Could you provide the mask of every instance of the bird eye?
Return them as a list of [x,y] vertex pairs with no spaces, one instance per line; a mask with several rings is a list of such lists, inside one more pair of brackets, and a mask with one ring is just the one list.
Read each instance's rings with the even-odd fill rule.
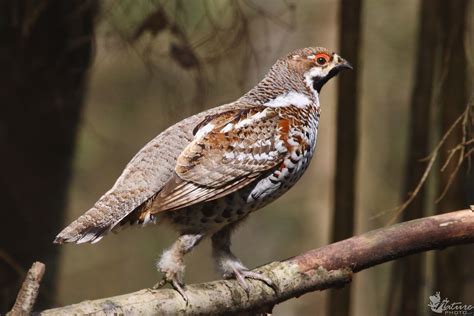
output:
[[327,54],[323,53],[322,53],[315,55],[315,60],[318,65],[324,65],[329,62],[330,58]]

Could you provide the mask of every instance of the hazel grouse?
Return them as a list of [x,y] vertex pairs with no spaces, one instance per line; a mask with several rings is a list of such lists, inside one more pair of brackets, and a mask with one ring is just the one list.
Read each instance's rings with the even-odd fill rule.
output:
[[350,64],[338,55],[320,47],[312,47],[297,50],[279,59],[260,83],[236,101],[199,113],[183,120],[168,128],[143,147],[128,164],[112,188],[97,201],[94,206],[64,229],[55,239],[55,243],[96,243],[107,233],[125,225],[168,222],[181,233],[176,242],[162,254],[156,266],[164,275],[162,284],[168,282],[186,298],[183,288],[184,263],[182,258],[204,238],[210,236],[212,240],[213,254],[217,267],[225,278],[235,277],[247,292],[246,278],[258,279],[273,287],[272,280],[261,274],[248,270],[230,250],[230,237],[232,230],[252,212],[275,200],[295,184],[307,168],[314,152],[320,115],[319,93],[325,83],[345,68],[351,69]]

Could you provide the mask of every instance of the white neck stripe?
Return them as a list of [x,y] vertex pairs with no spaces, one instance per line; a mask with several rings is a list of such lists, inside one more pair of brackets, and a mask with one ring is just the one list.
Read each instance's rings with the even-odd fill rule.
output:
[[295,92],[296,91],[292,91],[278,96],[276,98],[269,101],[264,104],[265,106],[274,107],[280,107],[293,105],[300,108],[304,108],[312,103],[312,102],[309,97],[301,93]]

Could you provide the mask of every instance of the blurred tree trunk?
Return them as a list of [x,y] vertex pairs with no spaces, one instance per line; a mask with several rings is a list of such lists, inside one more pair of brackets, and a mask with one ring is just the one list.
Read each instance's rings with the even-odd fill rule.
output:
[[[338,79],[338,92],[337,131],[335,188],[334,201],[334,215],[332,223],[332,242],[351,237],[354,233],[354,215],[355,211],[356,179],[358,143],[358,94],[357,79],[360,67],[359,59],[361,27],[361,0],[340,0],[339,19],[340,24],[339,35],[339,48],[341,56],[353,64],[355,71],[346,73]],[[344,316],[350,314],[351,288],[348,284],[345,288],[335,290],[331,290],[329,294],[328,315]]]
[[2,174],[0,178],[0,193],[2,204],[2,218],[0,225],[0,314],[10,309],[23,278],[20,271],[26,271],[33,261],[42,261],[48,266],[36,309],[41,309],[52,304],[55,290],[55,274],[57,270],[58,248],[51,243],[62,226],[77,130],[83,98],[86,73],[92,59],[93,22],[97,7],[95,1],[64,1],[58,0],[44,1],[10,0],[0,2],[0,69],[0,98],[2,105],[0,120],[0,141]]
[[[438,45],[439,28],[438,19],[438,6],[441,1],[423,0],[421,6],[417,45],[416,67],[414,85],[411,98],[411,107],[408,145],[405,172],[405,179],[404,192],[409,192],[415,188],[420,180],[426,164],[421,163],[420,159],[424,158],[429,154],[430,132],[429,122],[431,114],[431,103],[433,91],[436,60],[436,53]],[[399,260],[393,265],[387,306],[389,315],[421,315],[420,308],[425,300],[421,295],[423,291],[423,268],[425,257],[422,253]],[[424,216],[426,193],[426,186],[424,186],[410,205],[403,213],[403,222]]]
[[[464,110],[468,100],[467,89],[467,71],[468,67],[465,46],[468,0],[453,0],[445,3],[440,10],[441,23],[442,61],[441,72],[444,76],[441,88],[441,133],[445,133]],[[447,297],[452,301],[460,301],[468,304],[472,299],[474,279],[474,266],[471,260],[474,248],[471,244],[467,246],[450,248],[436,253],[435,261],[436,281],[434,290],[440,291],[443,297]],[[464,163],[443,199],[440,201],[438,209],[444,211],[448,211],[458,208],[462,208],[474,203],[468,200],[468,173],[471,173],[471,182],[473,173],[472,168],[468,171],[467,164]],[[462,129],[460,125],[448,138],[444,146],[441,150],[441,162],[445,162],[449,154],[448,150],[457,146],[462,138]],[[450,177],[456,166],[458,155],[456,155],[445,171],[440,173],[439,190],[440,194],[447,185]]]

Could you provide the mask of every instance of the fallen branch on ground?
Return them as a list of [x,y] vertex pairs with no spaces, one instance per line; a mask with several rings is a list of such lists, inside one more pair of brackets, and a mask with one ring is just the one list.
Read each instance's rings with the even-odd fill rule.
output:
[[376,265],[412,254],[435,249],[441,249],[449,246],[474,242],[474,212],[470,210],[461,210],[402,223],[376,230],[319,248],[281,262],[274,262],[261,267],[256,270],[270,277],[279,288],[279,293],[275,293],[272,289],[259,281],[249,281],[253,285],[248,296],[235,280],[223,280],[199,284],[187,285],[186,290],[189,300],[188,306],[176,291],[170,289],[154,290],[147,289],[124,295],[84,302],[63,307],[43,311],[41,315],[64,314],[93,314],[97,313],[140,314],[213,314],[232,313],[248,311],[257,312],[269,311],[276,304],[308,292],[343,286],[351,281],[352,274]]

